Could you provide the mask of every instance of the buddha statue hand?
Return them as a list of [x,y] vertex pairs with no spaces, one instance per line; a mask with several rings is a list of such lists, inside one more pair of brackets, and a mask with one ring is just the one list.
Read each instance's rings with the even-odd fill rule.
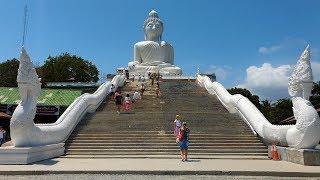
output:
[[141,64],[137,61],[132,61],[128,63],[128,67],[130,70],[134,69],[136,65]]

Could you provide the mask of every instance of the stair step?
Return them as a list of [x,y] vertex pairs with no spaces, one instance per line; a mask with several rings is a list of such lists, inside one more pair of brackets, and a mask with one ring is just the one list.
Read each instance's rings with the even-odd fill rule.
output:
[[[67,154],[66,156],[62,156],[59,158],[88,158],[92,159],[97,158],[142,158],[148,158],[167,159],[179,159],[180,161],[181,157],[178,155],[152,155],[88,155],[90,154],[85,155],[81,155]],[[245,155],[241,154],[235,155],[231,154],[229,155],[221,154],[215,153],[217,154],[207,155],[198,155],[192,154],[194,155],[188,156],[192,159],[247,159],[264,160],[268,160],[267,156],[261,155]]]
[[[70,139],[75,140],[107,140],[105,141],[112,140],[124,140],[131,141],[152,140],[170,140],[174,141],[176,138],[172,137],[174,136],[168,137],[161,137],[157,136],[153,137],[118,137],[114,136],[116,137],[75,137]],[[204,141],[221,140],[257,140],[257,138],[255,137],[238,137],[234,138],[226,137],[195,137],[190,135],[190,141],[199,141],[206,140]]]
[[[67,157],[69,155],[122,155],[126,156],[133,155],[146,155],[144,156],[153,155],[179,155],[179,151],[175,151],[177,152],[147,152],[149,153],[141,152],[99,152],[68,152],[66,153]],[[255,153],[257,152],[247,152],[243,153],[239,152],[221,152],[203,153],[199,153],[191,152],[187,155],[191,156],[202,155],[215,156],[213,155],[234,156],[263,156],[267,157],[268,154],[263,152]]]
[[[98,133],[92,134],[88,133],[78,134],[71,134],[70,138],[71,137],[105,137],[112,136],[121,137],[125,136],[126,137],[147,136],[162,136],[167,137],[165,136],[172,137],[173,137],[173,132],[156,132],[156,131],[152,133],[147,132],[135,133],[135,132],[117,133],[106,133],[96,134]],[[192,133],[191,136],[194,137],[199,137],[197,136],[204,137],[257,137],[253,135],[246,135],[248,134],[243,135],[239,134],[235,135],[225,134],[196,134]]]
[[[127,142],[134,143],[141,143],[145,142],[158,143],[175,142],[175,140],[173,139],[165,140],[167,139],[151,139],[133,140],[129,141],[125,139],[121,139],[103,140],[92,140],[84,139],[78,140],[80,139],[76,139],[74,140],[68,140],[66,143],[76,142],[81,143],[91,143],[89,142],[102,143],[106,142],[113,143],[123,143]],[[260,141],[256,139],[257,140],[219,140],[215,139],[213,140],[201,139],[203,140],[198,140],[195,142],[208,143],[222,143],[226,142],[233,143],[253,143],[260,142]],[[190,140],[191,143],[194,143],[192,142],[194,141]]]
[[[85,143],[87,144],[74,142],[72,143],[68,143],[64,146],[139,146],[143,147],[146,146],[150,146],[154,145],[156,144],[152,143],[129,143],[131,142],[125,143]],[[259,142],[253,143],[201,143],[197,142],[199,143],[195,143],[189,144],[194,147],[197,146],[201,147],[208,146],[225,146],[227,147],[232,146],[236,147],[249,146],[247,147],[255,146],[253,147],[262,146],[266,148],[267,148],[266,146]],[[164,142],[166,143],[158,143],[155,145],[159,146],[159,147],[166,146],[176,146],[178,145],[174,142],[170,142],[172,143]]]
[[[266,159],[267,155],[267,147],[255,136],[251,130],[238,115],[229,113],[221,104],[215,96],[208,94],[204,88],[200,87],[194,82],[172,80],[170,81],[161,83],[160,88],[163,95],[159,98],[155,98],[154,92],[155,88],[147,84],[146,94],[139,103],[133,105],[133,113],[123,113],[119,115],[115,112],[115,106],[113,101],[105,102],[95,114],[88,115],[79,123],[74,131],[66,142],[66,158],[85,158],[132,157],[143,158],[147,157],[164,158],[179,158],[179,148],[175,141],[172,130],[173,120],[176,114],[181,114],[183,121],[187,121],[191,130],[189,151],[191,156],[195,157],[224,158],[247,158]],[[122,90],[124,94],[131,93],[137,87],[129,83]]]
[[[158,149],[160,148],[154,149],[142,149],[138,148],[134,149],[121,149],[117,148],[113,149],[72,149],[74,148],[66,149],[70,152],[124,152],[122,153],[127,152],[178,152],[179,150],[178,146],[176,149]],[[217,152],[215,153],[230,152],[228,153],[237,152],[249,152],[253,153],[260,152],[267,152],[267,149],[191,149],[190,147],[189,151],[190,153],[195,152],[203,152],[210,153]]]
[[[178,147],[177,145],[165,146],[161,147],[161,146],[122,146],[91,146],[85,145],[81,146],[69,145],[71,146],[66,146],[67,149],[108,149],[140,149],[144,150],[151,149],[177,149]],[[230,148],[245,149],[267,149],[267,147],[265,146],[189,146],[189,148],[190,150],[195,149],[203,149],[207,150],[214,149],[226,149]]]

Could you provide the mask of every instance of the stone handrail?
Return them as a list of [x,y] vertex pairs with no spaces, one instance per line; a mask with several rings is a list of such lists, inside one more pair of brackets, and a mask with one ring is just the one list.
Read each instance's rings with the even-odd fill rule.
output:
[[[55,123],[49,124],[39,124],[35,125],[33,122],[33,118],[28,121],[24,121],[28,119],[26,115],[24,120],[19,120],[21,116],[21,110],[25,108],[19,104],[14,113],[12,117],[11,128],[12,140],[15,147],[34,146],[38,146],[51,144],[55,144],[63,142],[67,139],[74,129],[78,123],[84,116],[87,113],[93,113],[99,106],[107,95],[111,84],[114,84],[116,88],[123,85],[125,78],[123,75],[116,75],[111,82],[107,82],[103,84],[92,94],[86,93],[75,99],[75,100],[65,111]],[[24,124],[24,126],[15,126],[15,124],[19,125]]]
[[239,94],[231,95],[220,83],[216,82],[211,82],[210,78],[206,76],[202,76],[198,75],[197,80],[200,86],[205,87],[208,92],[217,96],[221,103],[227,108],[230,113],[237,113],[241,116],[251,129],[253,132],[258,134],[266,144],[270,144],[274,143],[278,145],[286,146],[290,146],[296,148],[313,148],[319,143],[320,137],[320,121],[319,117],[317,113],[311,105],[305,102],[305,100],[298,97],[293,98],[293,102],[294,106],[293,108],[295,116],[297,120],[297,125],[272,125],[256,107],[245,97]]
[[41,124],[35,125],[33,121],[36,113],[36,107],[38,96],[40,95],[41,89],[37,74],[29,57],[26,51],[22,49],[17,79],[19,90],[22,100],[16,108],[12,116],[10,124],[11,137],[14,147],[31,147],[62,143],[67,139],[81,119],[83,118],[86,113],[92,113],[96,110],[107,95],[109,91],[111,84],[114,84],[115,88],[124,84],[125,78],[124,74],[115,76],[111,82],[107,82],[103,84],[92,94],[85,93],[76,99],[66,110],[55,123],[49,124]]

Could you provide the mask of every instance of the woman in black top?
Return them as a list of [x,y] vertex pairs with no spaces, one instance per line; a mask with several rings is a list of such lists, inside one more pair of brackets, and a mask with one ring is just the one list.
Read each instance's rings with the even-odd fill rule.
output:
[[117,113],[120,114],[120,110],[122,105],[123,98],[121,94],[122,93],[117,91],[115,94],[115,103],[117,107]]

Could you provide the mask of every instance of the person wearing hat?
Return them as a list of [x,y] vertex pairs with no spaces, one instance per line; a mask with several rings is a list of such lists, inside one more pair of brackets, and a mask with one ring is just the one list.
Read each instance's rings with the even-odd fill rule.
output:
[[174,136],[177,138],[179,134],[180,128],[181,126],[180,115],[177,114],[174,121]]
[[179,135],[176,140],[177,144],[178,143],[180,147],[180,152],[182,160],[183,161],[187,161],[188,152],[189,140],[189,135],[190,131],[188,127],[187,128],[187,123],[185,122],[183,122],[181,127],[180,130]]

